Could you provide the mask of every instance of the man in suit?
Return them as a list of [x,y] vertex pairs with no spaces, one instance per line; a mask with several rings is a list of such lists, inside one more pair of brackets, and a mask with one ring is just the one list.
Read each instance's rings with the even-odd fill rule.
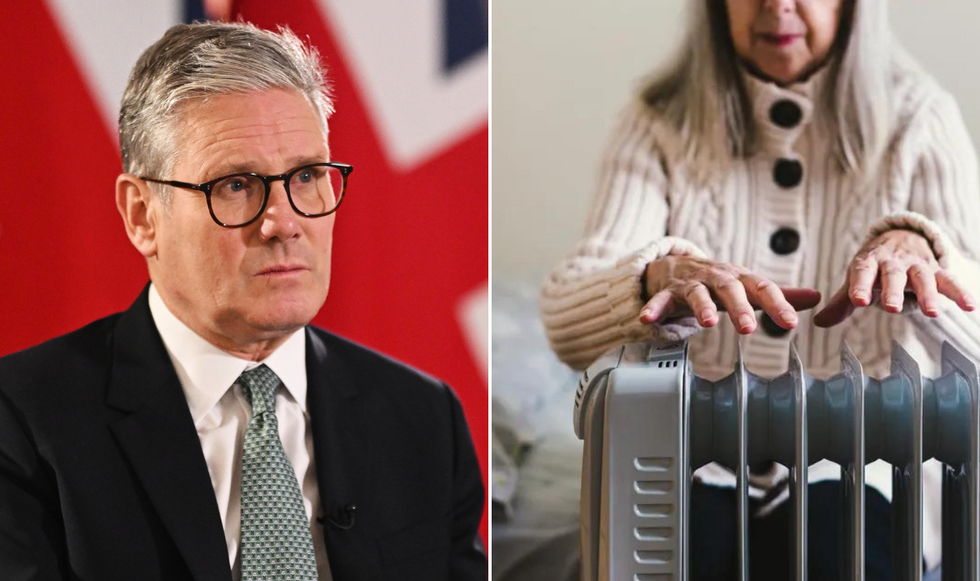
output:
[[271,33],[238,23],[175,26],[138,59],[122,102],[120,135],[124,172],[116,182],[116,201],[131,242],[147,261],[151,282],[128,310],[28,350],[0,359],[0,579],[7,580],[383,580],[486,579],[488,566],[478,532],[485,494],[472,443],[459,402],[447,385],[344,339],[307,325],[328,295],[333,216],[343,197],[351,167],[331,160],[326,123],[332,108],[316,55],[289,32]]

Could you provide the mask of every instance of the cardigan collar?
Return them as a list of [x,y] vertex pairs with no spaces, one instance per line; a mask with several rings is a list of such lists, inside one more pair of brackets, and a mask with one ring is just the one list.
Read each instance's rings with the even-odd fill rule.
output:
[[782,87],[772,82],[763,80],[747,71],[743,66],[741,70],[742,78],[752,105],[753,123],[758,135],[757,150],[779,156],[791,153],[795,143],[813,119],[817,101],[824,90],[829,76],[827,71],[829,67],[825,66],[811,74],[806,81]]

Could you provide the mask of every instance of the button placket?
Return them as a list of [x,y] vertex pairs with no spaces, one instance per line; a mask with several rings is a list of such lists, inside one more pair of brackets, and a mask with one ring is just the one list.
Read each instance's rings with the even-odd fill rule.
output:
[[[769,204],[768,221],[775,228],[771,233],[768,241],[770,252],[779,257],[788,257],[782,260],[774,257],[762,263],[773,261],[771,269],[765,267],[763,273],[772,276],[779,272],[774,280],[786,279],[788,275],[783,269],[790,264],[782,262],[788,260],[795,263],[795,259],[789,257],[801,246],[801,234],[797,228],[789,225],[794,222],[794,218],[787,214],[786,204],[792,202],[786,197],[788,192],[798,193],[805,176],[805,167],[795,152],[793,144],[799,136],[808,110],[791,97],[782,96],[770,104],[768,111],[768,120],[771,124],[766,134],[772,136],[774,148],[768,150],[771,156],[770,177],[774,186],[771,191],[772,200]],[[785,341],[792,331],[782,327],[764,312],[760,312],[757,318],[762,335],[770,340]]]

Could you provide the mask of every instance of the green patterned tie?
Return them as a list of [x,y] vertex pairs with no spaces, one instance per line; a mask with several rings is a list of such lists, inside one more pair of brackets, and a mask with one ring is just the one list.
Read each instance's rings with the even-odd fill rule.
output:
[[253,416],[245,432],[242,465],[240,553],[241,557],[241,581],[316,581],[317,571],[311,533],[298,480],[280,441],[275,410],[275,395],[282,384],[278,376],[264,364],[243,372],[237,381],[242,387],[243,395],[252,407]]

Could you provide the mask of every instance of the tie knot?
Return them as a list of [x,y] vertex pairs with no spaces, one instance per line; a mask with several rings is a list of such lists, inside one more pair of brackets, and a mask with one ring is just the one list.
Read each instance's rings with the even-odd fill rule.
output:
[[239,376],[238,381],[242,387],[243,396],[252,408],[254,416],[275,410],[274,400],[276,392],[282,384],[280,378],[269,368],[264,364],[246,371]]

